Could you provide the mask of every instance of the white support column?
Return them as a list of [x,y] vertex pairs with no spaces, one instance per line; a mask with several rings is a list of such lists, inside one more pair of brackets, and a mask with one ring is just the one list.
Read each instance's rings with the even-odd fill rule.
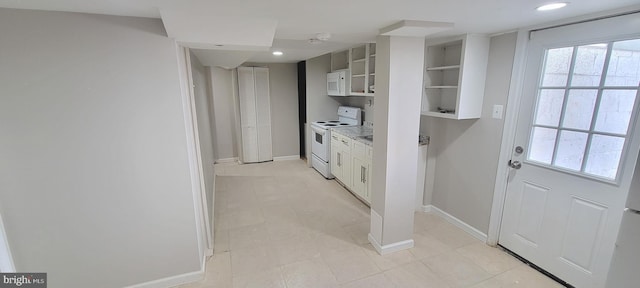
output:
[[413,229],[418,153],[418,140],[423,79],[425,41],[423,37],[378,36],[376,44],[376,111],[374,117],[374,136],[373,174],[371,210],[371,226],[369,240],[380,254],[384,254],[413,247]]

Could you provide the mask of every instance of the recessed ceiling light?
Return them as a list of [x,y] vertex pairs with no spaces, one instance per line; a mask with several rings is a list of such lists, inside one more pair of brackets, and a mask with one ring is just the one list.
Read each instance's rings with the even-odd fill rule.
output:
[[540,6],[535,9],[538,11],[546,11],[558,9],[565,7],[569,3],[563,2],[558,2],[554,3],[551,3]]
[[281,51],[273,51],[272,54],[276,56],[282,56],[283,54],[283,52]]

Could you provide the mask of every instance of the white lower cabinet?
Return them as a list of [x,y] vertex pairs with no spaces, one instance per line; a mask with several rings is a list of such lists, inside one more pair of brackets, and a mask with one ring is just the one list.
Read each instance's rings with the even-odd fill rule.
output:
[[336,132],[332,132],[331,153],[331,171],[334,176],[352,192],[367,203],[370,203],[371,197],[371,193],[372,159],[372,147],[343,135]]
[[344,184],[348,186],[351,185],[351,158],[350,153],[351,139],[335,132],[331,134],[331,173]]
[[368,202],[370,202],[370,189],[369,189],[371,165],[370,160],[366,159],[362,159],[357,157],[353,157],[353,167],[352,171],[353,181],[351,188],[356,194]]
[[335,177],[339,179],[343,178],[342,177],[342,167],[340,164],[341,152],[341,148],[337,141],[336,141],[332,138],[338,136],[332,136],[331,145],[331,157],[330,159],[331,173]]

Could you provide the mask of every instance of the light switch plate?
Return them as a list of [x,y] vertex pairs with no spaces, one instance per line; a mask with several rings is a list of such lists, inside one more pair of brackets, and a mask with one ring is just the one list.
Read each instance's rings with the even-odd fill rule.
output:
[[503,115],[503,105],[493,105],[492,119],[493,118],[498,119],[502,119]]

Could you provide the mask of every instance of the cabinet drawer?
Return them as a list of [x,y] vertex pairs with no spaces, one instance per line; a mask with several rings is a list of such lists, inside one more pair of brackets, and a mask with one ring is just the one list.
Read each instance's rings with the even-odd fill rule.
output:
[[346,149],[350,149],[351,147],[351,138],[347,137],[343,135],[339,134],[340,141],[342,144]]
[[343,136],[340,134],[336,132],[333,132],[329,135],[331,135],[331,144],[334,145],[342,145],[342,140]]
[[366,150],[365,157],[370,160],[372,160],[373,156],[373,147],[366,145],[365,150]]

